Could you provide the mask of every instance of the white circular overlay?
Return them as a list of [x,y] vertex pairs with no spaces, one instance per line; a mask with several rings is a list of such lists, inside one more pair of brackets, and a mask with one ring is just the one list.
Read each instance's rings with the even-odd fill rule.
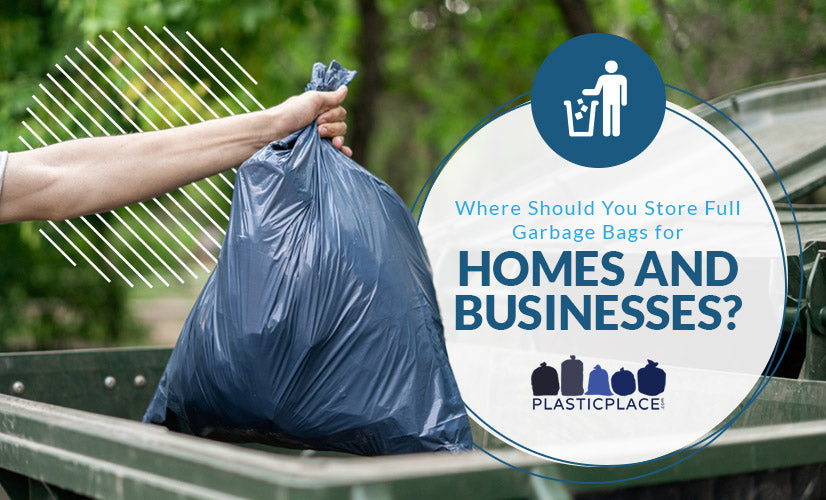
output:
[[493,120],[468,140],[447,163],[425,201],[419,225],[431,262],[450,361],[470,416],[496,436],[525,451],[557,460],[601,465],[643,462],[691,445],[727,419],[750,392],[768,362],[781,329],[786,292],[783,242],[777,218],[764,187],[746,159],[725,137],[690,112],[668,102],[664,123],[652,144],[634,160],[612,168],[582,168],[554,154],[537,133],[528,104]]

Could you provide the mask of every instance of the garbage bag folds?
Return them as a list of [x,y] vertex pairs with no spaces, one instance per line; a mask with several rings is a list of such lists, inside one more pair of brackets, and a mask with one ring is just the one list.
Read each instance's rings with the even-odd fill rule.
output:
[[[205,436],[239,438],[296,447],[343,451],[365,455],[471,449],[471,434],[468,419],[446,354],[442,326],[425,249],[409,209],[391,188],[319,137],[315,123],[260,150],[238,169],[226,236],[217,262],[188,318],[143,421],[162,424],[174,430]],[[355,75],[334,62],[328,68],[317,62],[308,90],[334,90]]]

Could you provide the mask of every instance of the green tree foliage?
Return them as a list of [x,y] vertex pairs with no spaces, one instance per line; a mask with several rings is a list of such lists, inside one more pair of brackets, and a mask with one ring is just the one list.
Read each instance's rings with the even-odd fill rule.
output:
[[[592,29],[627,36],[648,51],[661,68],[665,81],[708,99],[753,84],[823,71],[826,66],[826,3],[810,1],[692,0],[558,0],[551,2],[480,0],[272,0],[165,0],[5,0],[0,29],[0,148],[23,149],[17,138],[38,84],[62,57],[101,33],[148,26],[157,32],[165,25],[177,35],[190,31],[214,51],[223,46],[260,82],[252,91],[264,105],[273,105],[302,90],[313,62],[335,59],[361,72],[351,88],[349,141],[355,146],[357,160],[389,182],[411,204],[427,175],[473,124],[497,106],[529,90],[536,70],[549,51],[572,35]],[[37,234],[37,225],[21,224],[0,228],[0,344],[31,335],[38,346],[50,345],[55,339],[91,338],[95,343],[130,337],[136,330],[124,310],[124,285],[106,283],[82,261],[75,269]],[[686,106],[695,104],[680,96],[671,96]]]

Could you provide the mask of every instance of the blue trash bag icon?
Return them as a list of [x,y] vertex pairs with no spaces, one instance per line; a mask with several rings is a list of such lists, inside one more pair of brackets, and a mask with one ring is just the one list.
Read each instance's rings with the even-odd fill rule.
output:
[[636,384],[634,374],[623,367],[612,375],[611,380],[611,386],[615,394],[622,396],[630,395],[636,391]]
[[613,395],[609,385],[609,379],[607,371],[601,368],[600,365],[596,365],[589,375],[588,390],[585,395],[603,395],[608,396]]

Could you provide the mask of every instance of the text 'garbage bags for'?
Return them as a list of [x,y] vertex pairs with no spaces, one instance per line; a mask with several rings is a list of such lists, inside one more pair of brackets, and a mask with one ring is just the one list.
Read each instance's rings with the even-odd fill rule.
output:
[[[410,211],[392,189],[319,137],[315,123],[257,152],[238,169],[229,223],[217,265],[192,309],[144,419],[183,432],[212,437],[249,440],[370,455],[437,450],[461,451],[471,447],[470,426],[446,354],[441,323],[425,249]],[[307,90],[333,90],[350,81],[355,74],[334,62],[327,68],[317,62]]]

